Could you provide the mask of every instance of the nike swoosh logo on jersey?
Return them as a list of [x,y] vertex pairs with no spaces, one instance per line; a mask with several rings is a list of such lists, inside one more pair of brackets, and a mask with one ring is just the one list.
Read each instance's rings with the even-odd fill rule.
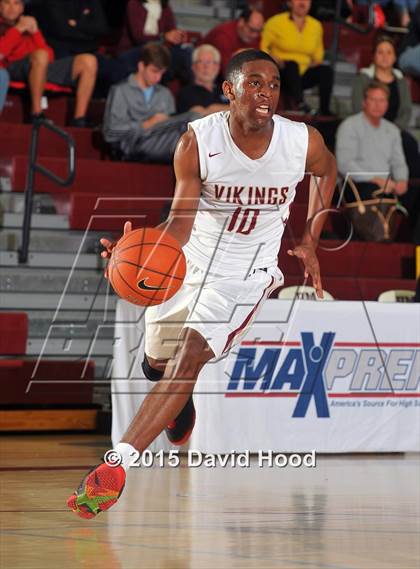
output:
[[222,153],[223,152],[211,153],[209,151],[208,157],[209,155],[209,158],[216,156]]
[[146,279],[141,279],[137,284],[138,288],[149,291],[166,290],[166,288],[150,286],[145,283]]

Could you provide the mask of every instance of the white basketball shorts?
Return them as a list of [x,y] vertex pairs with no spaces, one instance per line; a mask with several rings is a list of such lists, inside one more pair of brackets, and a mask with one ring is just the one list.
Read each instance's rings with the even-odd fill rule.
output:
[[283,284],[283,275],[277,267],[265,269],[256,269],[245,278],[230,276],[210,275],[188,260],[186,277],[182,286],[173,298],[161,305],[148,308],[145,313],[146,336],[145,341],[145,354],[151,358],[167,360],[174,356],[182,329],[191,328],[195,330],[206,340],[216,357],[220,357],[240,341],[250,327],[263,303],[270,293]]

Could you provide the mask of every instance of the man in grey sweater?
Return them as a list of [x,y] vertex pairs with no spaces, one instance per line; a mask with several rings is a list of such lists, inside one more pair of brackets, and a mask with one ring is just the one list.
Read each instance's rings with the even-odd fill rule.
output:
[[[371,81],[364,90],[363,111],[344,120],[337,131],[336,155],[339,172],[344,176],[350,175],[356,184],[363,199],[370,197],[372,191],[382,188],[386,193],[401,196],[407,192],[408,170],[402,147],[401,136],[398,127],[383,118],[387,110],[389,91],[387,86],[377,81]],[[353,195],[346,194],[347,201],[354,201]]]
[[[402,147],[401,132],[397,126],[383,118],[387,110],[389,91],[386,85],[377,81],[371,81],[364,90],[363,111],[344,120],[337,131],[336,154],[338,169],[342,176],[351,176],[360,194],[362,200],[370,198],[375,190],[383,189],[386,194],[392,194],[399,197],[399,201],[407,209],[412,230],[414,243],[420,244],[420,192],[417,186],[408,184],[409,173]],[[347,202],[355,201],[355,196],[347,183],[344,196]]]
[[181,134],[186,131],[188,122],[199,117],[197,113],[185,113],[176,116],[172,116],[175,112],[175,101],[170,91],[158,83],[170,63],[170,54],[166,47],[156,43],[145,44],[136,74],[129,75],[128,79],[112,87],[107,100],[104,119],[103,131],[105,140],[111,144],[125,159],[158,162],[171,162],[177,142]]

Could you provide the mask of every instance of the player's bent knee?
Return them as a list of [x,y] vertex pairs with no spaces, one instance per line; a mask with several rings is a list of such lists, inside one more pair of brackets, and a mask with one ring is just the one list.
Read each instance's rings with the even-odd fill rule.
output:
[[145,354],[142,364],[142,370],[148,380],[155,382],[159,381],[163,377],[164,373],[164,368],[161,367],[158,362],[149,358]]
[[177,366],[185,378],[195,378],[205,363],[214,357],[214,354],[207,342],[201,334],[192,328],[185,328],[181,336],[180,347],[176,355]]

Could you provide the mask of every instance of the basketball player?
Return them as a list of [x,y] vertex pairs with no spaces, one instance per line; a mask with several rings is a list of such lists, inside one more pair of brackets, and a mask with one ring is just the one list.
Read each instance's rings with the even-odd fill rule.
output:
[[[169,219],[158,227],[174,236],[184,248],[188,267],[184,284],[174,297],[160,306],[148,308],[145,315],[146,327],[145,354],[143,369],[147,378],[158,382],[147,396],[120,443],[114,448],[122,462],[115,467],[103,462],[86,475],[79,488],[68,500],[69,507],[81,517],[90,518],[114,505],[125,485],[126,473],[137,450],[141,453],[164,429],[173,444],[184,444],[192,432],[195,416],[192,392],[201,368],[212,358],[221,356],[240,341],[254,319],[263,302],[273,290],[283,284],[283,277],[277,266],[280,243],[297,183],[309,172],[320,178],[319,192],[310,195],[307,226],[301,241],[290,253],[303,261],[306,277],[311,276],[318,296],[322,298],[322,287],[316,251],[325,213],[314,215],[329,206],[336,182],[336,166],[334,158],[315,129],[274,115],[278,103],[280,86],[278,67],[267,53],[249,49],[234,56],[229,64],[223,90],[230,103],[230,111],[213,114],[193,122],[179,141],[174,161],[177,183]],[[103,238],[104,257],[109,257],[114,244]],[[168,340],[178,338],[176,351]],[[131,224],[126,222],[123,233],[131,232]]]

